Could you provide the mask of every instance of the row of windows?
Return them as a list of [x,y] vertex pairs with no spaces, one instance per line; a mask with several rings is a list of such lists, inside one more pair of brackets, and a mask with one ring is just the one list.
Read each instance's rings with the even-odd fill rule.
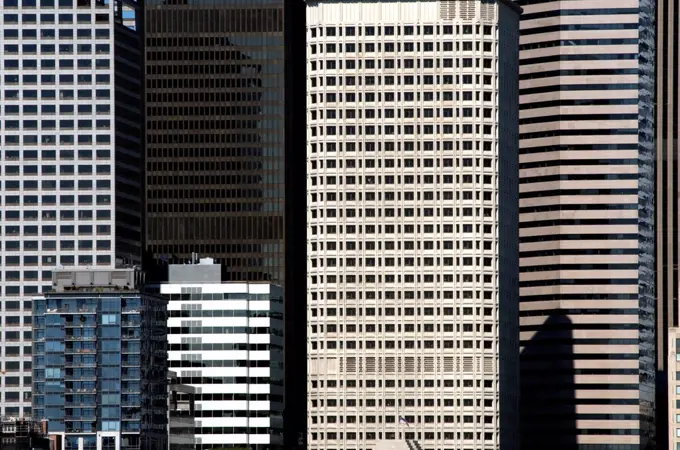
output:
[[[42,190],[56,190],[58,188],[62,190],[74,190],[76,185],[76,180],[68,180],[60,179],[57,185],[57,180],[42,180],[39,184],[38,180],[9,180],[5,181],[5,190],[12,190],[19,189],[28,190],[37,190],[39,185]],[[97,180],[95,181],[87,179],[88,180],[77,180],[77,186],[79,190],[92,190],[94,186],[99,190],[107,190],[111,188],[111,180]]]
[[[381,290],[377,292],[373,291],[357,292],[353,291],[341,292],[339,294],[335,292],[317,292],[312,288],[311,296],[313,300],[324,300],[324,293],[328,302],[333,302],[345,299],[348,301],[363,300],[365,296],[365,300],[382,300],[384,298],[388,300],[402,299],[402,293],[406,300],[415,300],[417,296],[419,300],[423,300],[446,299],[469,300],[476,299],[493,300],[494,291],[476,291],[472,290],[458,291],[447,290],[429,291],[399,291]],[[348,312],[346,316],[354,316],[357,314],[351,314]],[[354,308],[347,308],[348,311],[356,309]],[[342,308],[340,312],[342,316]],[[419,275],[418,280],[421,280]]]
[[[312,234],[316,235],[318,230],[322,234],[337,234],[339,229],[339,234],[355,234],[357,233],[357,225],[344,225],[328,225],[319,229],[316,225],[311,227]],[[408,234],[421,233],[421,229],[421,225],[405,224],[403,227],[404,233]],[[437,233],[454,233],[454,225],[450,224],[438,225],[436,227]],[[360,224],[358,228],[359,233],[376,234],[376,225],[367,225],[364,227]],[[394,233],[395,228],[399,234],[402,232],[402,225],[388,225],[384,225],[385,233]],[[422,232],[426,234],[435,234],[435,226],[431,224],[424,224],[422,227]],[[472,224],[463,224],[463,232],[472,233]],[[492,224],[484,224],[484,233],[492,233]],[[378,225],[377,232],[381,234],[383,229],[382,225]],[[456,224],[456,233],[460,233],[460,224]],[[476,224],[476,232],[480,233],[480,224]],[[343,228],[346,230],[344,233]]]
[[[57,219],[57,217],[62,220],[69,221],[76,220],[76,213],[72,210],[65,210],[59,211],[59,214],[54,210],[34,211],[36,210],[26,211],[17,211],[7,210],[5,213],[5,221],[18,221],[23,219],[25,221],[37,221],[41,217],[43,221],[52,221]],[[96,220],[111,220],[111,210],[97,210],[95,214],[90,210],[80,210],[77,215],[77,220],[92,221],[96,216]]]
[[[370,76],[364,77],[364,85],[369,86],[410,86],[415,84],[423,86],[434,85],[465,85],[482,84],[482,79],[485,86],[491,86],[493,78],[491,75],[441,75],[405,76],[384,76],[384,83],[381,76],[376,77]],[[336,78],[330,76],[326,78],[326,85],[331,87],[342,86],[343,77],[338,77],[338,84],[335,83]],[[318,80],[318,86],[324,86],[324,79],[321,77],[310,77],[310,83],[312,88],[316,88]],[[346,83],[345,86],[356,87],[354,76],[344,77]],[[375,93],[365,93],[365,102],[371,102],[375,101]],[[452,93],[444,92],[443,100],[453,100]],[[390,101],[389,98],[394,98],[394,93],[385,93],[385,101]],[[326,94],[326,101],[331,103],[335,101],[333,97],[328,97],[335,94]],[[348,92],[346,95],[347,102],[352,102],[353,94]],[[404,101],[414,101],[407,98],[412,98],[407,91],[404,95]],[[422,96],[426,102],[430,93],[425,92]],[[316,103],[316,95],[312,93],[312,104]],[[381,101],[381,93],[378,93],[378,101]],[[359,102],[361,102],[361,93],[359,93]],[[360,77],[358,86],[362,85]],[[439,92],[436,97],[439,98]]]
[[[6,251],[17,251],[56,250],[58,241],[52,240],[37,241],[31,240],[18,241],[14,240],[7,240],[4,247]],[[79,250],[90,250],[94,249],[94,240],[80,239],[77,244]],[[72,240],[59,240],[59,250],[72,250],[76,248],[76,241]],[[111,240],[96,240],[96,250],[111,250]],[[18,272],[7,271],[5,274],[5,281],[20,280]],[[16,274],[15,278],[11,274]]]
[[36,28],[12,29],[4,29],[3,36],[5,40],[17,40],[20,38],[28,40],[35,40],[58,39],[73,39],[92,39],[93,35],[95,39],[110,39],[110,32],[108,28],[96,28],[93,33],[92,28],[76,29],[74,34],[74,30],[70,28],[57,30],[54,27],[37,29]]
[[[22,265],[20,256],[5,256],[5,267],[35,266],[39,266],[39,261],[44,266],[56,266],[57,262],[61,265],[76,265],[76,259],[75,255],[60,255],[58,259],[56,255],[44,255],[40,257],[35,255],[24,255]],[[80,254],[77,258],[77,265],[91,265],[95,260],[92,255],[84,255]],[[110,264],[112,256],[103,254],[96,254],[96,265],[103,265]],[[7,286],[8,292],[12,292],[19,293],[19,286]],[[30,290],[37,293],[37,286],[24,286],[25,290]],[[42,287],[48,291],[51,289],[51,285]]]
[[[482,383],[485,388],[493,388],[493,380],[473,380],[469,379],[459,380],[438,380],[426,379],[424,380],[403,380],[403,387],[476,387],[482,387]],[[389,407],[416,406],[414,399],[394,399],[388,398],[384,399],[353,399],[349,398],[345,400],[346,407],[356,407],[358,402],[358,407],[380,407],[384,406]],[[326,398],[328,399],[312,399],[312,406],[316,408],[318,406],[333,408],[343,405],[343,399]],[[326,386],[330,388],[342,387],[345,383],[348,387],[357,387],[357,380],[326,380]],[[443,399],[444,407],[461,406],[461,401],[459,397],[454,403],[454,399]],[[385,380],[386,387],[402,387],[402,380]],[[311,380],[312,388],[324,387],[324,380]],[[472,399],[463,399],[463,407],[473,407]],[[485,398],[483,407],[493,407],[493,400]],[[375,387],[375,380],[366,380],[366,387]],[[427,406],[433,406],[433,400],[423,399]],[[476,399],[476,406],[481,407],[481,399]],[[437,399],[437,406],[441,406],[442,401]],[[361,388],[362,381],[358,380]],[[479,393],[484,395],[484,390]],[[420,406],[420,399],[417,404]]]
[[493,341],[489,340],[482,341],[466,340],[461,341],[449,340],[418,340],[418,341],[406,339],[396,341],[392,340],[381,340],[376,342],[375,340],[355,341],[351,340],[345,341],[336,341],[323,338],[319,341],[314,340],[314,336],[310,336],[311,350],[327,349],[328,350],[345,349],[349,350],[364,349],[383,349],[383,342],[385,349],[458,349],[478,349],[493,350]]
[[[22,128],[25,130],[35,130],[39,128],[43,130],[52,130],[57,128],[57,120],[42,120],[40,121],[27,119],[22,122],[18,120],[5,120],[5,130],[18,130]],[[97,123],[95,127],[99,130],[108,130],[111,126],[110,120],[98,120],[95,122],[89,119],[77,120],[77,130],[84,130],[93,129],[93,124]],[[59,128],[63,130],[72,130],[76,128],[76,122],[72,120],[59,120]]]
[[[449,307],[439,308],[430,307],[416,308],[410,307],[398,308],[386,307],[383,314],[383,308],[377,308],[378,316],[429,316],[440,315],[448,316],[461,315],[461,311],[463,316],[480,316],[491,317],[493,314],[493,307],[476,308],[470,307]],[[341,307],[338,315],[338,308],[310,308],[311,317],[324,316],[324,310],[327,317],[335,317],[344,313]],[[370,307],[364,308],[359,308],[358,316],[376,316],[376,308]],[[350,325],[347,325],[347,332],[355,332],[350,329]]]
[[71,13],[60,13],[56,15],[47,13],[35,14],[24,13],[20,15],[13,13],[5,13],[3,16],[3,21],[4,25],[11,24],[19,24],[19,20],[21,17],[21,23],[25,25],[38,23],[38,16],[41,24],[53,24],[58,22],[60,24],[71,24],[75,22],[81,24],[91,24],[94,16],[95,23],[109,23],[109,14],[105,13],[101,13],[93,15],[88,13],[79,13],[75,15]]
[[[311,432],[311,441],[322,440],[365,440],[369,441],[378,440],[382,440],[383,432],[358,432],[342,432],[338,432]],[[471,432],[456,433],[452,432],[437,433],[431,432],[404,432],[404,436],[407,441],[416,440],[429,440],[440,439],[451,440],[475,440],[475,433]],[[484,441],[493,441],[496,433],[488,432],[482,433],[477,431],[476,436],[476,440],[482,440],[482,434]],[[397,432],[384,432],[385,440],[392,440],[396,439]]]
[[[359,184],[372,185],[376,184],[376,179],[378,185],[395,183],[400,184],[433,184],[437,183],[450,184],[454,184],[454,175],[422,175],[422,183],[421,180],[421,175],[404,175],[402,180],[402,176],[394,176],[388,175],[384,176],[372,176],[368,175],[363,178],[363,183],[361,176],[357,177],[348,175],[344,177],[344,183],[342,176],[310,177],[311,186],[317,186],[317,180],[319,185],[330,185],[350,185]],[[476,175],[474,178],[474,183],[492,184],[493,180],[492,175]],[[461,183],[466,184],[473,183],[473,175],[455,175],[455,184]]]
[[[332,268],[339,267],[416,267],[454,266],[480,266],[483,260],[483,267],[493,267],[493,258],[489,257],[479,258],[478,256],[476,264],[473,264],[473,257],[454,258],[452,257],[436,258],[430,257],[419,258],[407,257],[402,258],[398,257],[372,258],[369,257],[365,258],[310,258],[311,268],[324,267]],[[405,298],[412,298],[415,294],[407,290],[404,294]],[[434,294],[428,291],[423,293],[426,298],[434,298]],[[400,292],[398,298],[402,298]]]
[[39,6],[38,4],[38,0],[3,0],[3,5],[5,9],[19,8],[20,7],[26,9],[33,9],[39,7],[41,9],[51,9],[58,5],[59,8],[88,8],[95,6],[98,8],[108,8],[108,4],[106,4],[102,1],[97,1],[93,3],[91,0],[66,0],[58,0],[58,3],[53,0],[39,0]]
[[[18,54],[20,49],[23,54],[37,54],[39,49],[41,54],[56,54],[58,49],[59,54],[73,54],[75,50],[79,54],[85,54],[90,55],[94,47],[96,54],[108,54],[110,51],[110,44],[98,44],[94,45],[88,44],[60,44],[57,46],[54,44],[40,44],[39,48],[37,44],[23,44],[20,46],[17,44],[6,44],[4,47],[4,51],[6,55]],[[60,77],[64,77],[68,75],[60,75]],[[50,77],[54,78],[54,74]]]
[[[454,58],[432,58],[424,57],[415,59],[413,58],[402,57],[398,59],[382,58],[377,60],[371,59],[364,59],[318,60],[314,59],[310,60],[310,66],[312,71],[320,70],[335,70],[344,68],[352,71],[357,69],[382,69],[384,64],[385,69],[403,68],[415,68],[454,67]],[[456,67],[472,67],[473,58],[464,58],[462,64],[460,58],[456,58]],[[463,51],[473,51],[472,42],[463,42]],[[492,52],[492,47],[491,43],[483,43],[483,52]],[[484,58],[484,67],[491,68],[492,58]],[[444,43],[444,51],[453,51],[452,43]],[[482,67],[480,58],[476,58],[476,67]],[[476,41],[476,51],[480,51],[480,43]],[[460,43],[456,43],[456,50],[460,51]]]
[[[451,415],[439,416],[427,415],[403,416],[409,423],[438,423],[489,424],[493,424],[493,416],[476,416],[471,415],[455,416]],[[343,416],[327,415],[325,416],[311,416],[312,424],[323,423],[333,424],[338,423],[354,424],[359,423],[397,423],[399,417],[391,415],[382,416],[368,415],[349,415]]]
[[[57,90],[40,90],[40,99],[53,100],[58,98],[61,100],[75,99],[76,97],[80,100],[85,99],[90,99],[105,100],[110,99],[111,95],[110,89],[79,89],[75,90],[71,89],[60,89],[57,95]],[[21,90],[4,90],[4,100],[27,100],[38,99],[38,90],[29,89]],[[91,60],[79,60],[82,61],[87,61],[91,62]],[[68,63],[72,65],[72,60]]]
[[[44,165],[40,166],[32,165],[23,165],[19,166],[13,165],[4,165],[4,174],[9,176],[28,175],[35,175],[39,174],[46,175],[52,175],[57,173],[57,165]],[[111,165],[103,165],[81,164],[77,166],[77,173],[74,165],[60,165],[58,171],[60,175],[76,174],[95,174],[102,175],[111,173]]]
[[[461,125],[446,124],[442,125],[407,123],[405,124],[394,125],[387,123],[380,125],[355,125],[337,126],[333,125],[321,126],[313,126],[309,127],[312,137],[317,137],[317,131],[320,136],[327,135],[349,135],[378,135],[383,134],[388,135],[401,134],[409,135],[418,134],[454,134],[461,135]],[[490,108],[463,108],[461,109],[455,108],[456,117],[473,117],[473,111],[476,109],[475,117],[489,119],[493,118],[493,110]],[[473,124],[464,124],[462,127],[464,134],[473,134]],[[446,114],[453,114],[454,108],[444,108],[443,113],[445,117],[453,117]],[[484,125],[484,134],[492,135],[492,125]],[[472,145],[472,141],[463,141],[463,149],[471,149]],[[484,150],[491,150],[492,143],[487,140],[484,144]],[[476,134],[480,134],[480,125],[476,125]],[[457,149],[460,149],[460,141],[456,141]],[[366,143],[367,151],[369,151],[370,143]],[[477,142],[475,146],[480,147],[480,142]],[[480,110],[483,114],[480,117]]]
[[[55,236],[57,233],[57,225],[42,225],[40,228],[36,225],[15,226],[9,225],[4,226],[4,236],[17,236],[21,235],[26,236],[36,236],[40,235],[45,236]],[[111,233],[111,225],[96,225],[96,227],[92,225],[78,225],[77,230],[77,235],[93,235],[95,230],[97,235],[105,235]],[[76,235],[76,227],[73,225],[59,225],[59,235]]]
[[322,26],[309,28],[312,38],[319,36],[324,36],[324,31],[326,36],[342,36],[344,31],[344,36],[354,36],[359,35],[372,36],[379,35],[394,36],[395,34],[399,36],[406,35],[433,35],[437,34],[450,35],[457,34],[470,35],[475,34],[492,35],[494,27],[490,25],[452,25],[436,26],[432,25],[414,26],[413,25],[395,26],[386,25],[384,26],[348,26],[342,27]]
[[[469,107],[458,108],[444,107],[440,108],[422,107],[420,108],[399,108],[395,109],[391,108],[378,109],[368,108],[356,110],[354,109],[337,110],[328,108],[319,110],[315,109],[310,109],[310,116],[311,120],[344,118],[349,119],[363,118],[372,119],[385,117],[386,118],[422,118],[447,117],[451,118],[456,117],[479,117],[479,112],[483,110],[483,117],[487,118],[491,118],[493,114],[493,109],[485,107],[484,109]],[[462,93],[464,101],[473,101],[472,96],[472,92],[467,91]],[[473,124],[463,124],[463,133],[472,133],[472,128]],[[484,101],[491,101],[491,93],[485,92]],[[491,125],[485,125],[485,134],[491,134]],[[460,92],[456,92],[456,100],[458,101],[460,97]],[[460,125],[456,125],[456,130],[460,133]],[[479,91],[476,96],[478,102],[479,100]],[[476,115],[472,113],[476,111]]]
[[[401,398],[396,400],[398,406],[411,407],[420,406],[429,407],[462,407],[481,407],[483,401],[483,407],[492,408],[495,400],[488,398],[481,399],[461,398],[430,399],[426,398],[420,399]],[[350,407],[362,406],[371,407],[382,406],[382,399],[356,399],[349,398],[345,399],[326,399],[325,405],[332,408],[345,406]],[[385,386],[388,387],[402,386],[402,380],[385,380]],[[380,388],[383,382],[382,380],[365,380],[366,387],[376,387],[376,382]],[[421,380],[404,380],[404,386],[415,387],[416,383],[421,387]],[[444,380],[444,387],[454,387],[456,382],[460,386],[460,380]],[[311,403],[313,407],[324,406],[324,399],[312,399]],[[394,406],[395,399],[385,399],[385,405]],[[334,380],[327,380],[326,383],[331,383],[337,386],[338,381]],[[356,385],[357,380],[345,380],[349,384]],[[433,380],[423,380],[429,385],[435,382]],[[467,388],[471,380],[464,380]],[[358,380],[359,387],[362,387],[362,380]],[[340,386],[343,386],[343,380],[339,380]],[[441,386],[441,382],[439,380],[436,385]],[[320,382],[323,387],[323,381]]]
[[[97,114],[110,114],[112,107],[108,104],[97,104],[99,105],[85,104],[76,105],[70,104],[43,104],[39,105],[35,104],[23,104],[21,105],[5,105],[4,110],[6,115],[11,115],[23,113],[25,115],[34,115],[39,113],[43,115],[50,115],[57,114],[57,108],[60,115],[73,115],[77,113],[79,115],[90,115],[94,112]],[[41,83],[45,84],[42,80],[45,76],[41,76]]]
[[[363,57],[365,53],[384,53],[407,52],[411,53],[420,52],[429,52],[442,51],[454,52],[453,42],[426,42],[422,43],[422,51],[420,42],[404,42],[402,48],[402,42],[393,42],[379,43],[368,42],[359,44],[352,43],[338,44],[334,43],[318,44],[310,44],[311,55],[322,54],[326,55],[340,53],[360,53]],[[460,45],[457,45],[455,50],[460,51]],[[488,52],[492,50],[489,42]]]
[[[486,151],[491,151],[493,144],[490,142],[475,142],[473,147],[473,141],[463,141],[461,146],[461,141],[415,141],[405,140],[396,142],[331,142],[321,143],[313,142],[309,144],[310,152],[314,153],[326,151],[327,152],[351,152],[364,151],[368,152],[383,151],[408,151],[432,151],[436,150],[453,151],[454,149],[458,151],[463,150],[470,151],[474,149],[479,150],[482,148]],[[475,131],[479,131],[478,127]]]
[[77,135],[77,140],[76,136],[63,134],[57,135],[13,135],[5,134],[4,139],[4,143],[9,146],[16,145],[41,145],[52,146],[56,144],[65,145],[107,145],[111,143],[111,134],[91,135]]
[[[398,324],[380,323],[378,324],[358,324],[358,333],[363,334],[365,329],[365,333],[383,333],[383,327],[385,333],[401,333],[403,331],[408,333],[419,332],[454,332],[475,333],[473,332],[482,333],[482,324],[478,323],[463,323],[462,328],[460,323],[455,324],[450,323],[440,324],[427,323],[419,324],[400,323]],[[357,326],[352,324],[329,324],[311,325],[311,333],[314,334],[320,333],[324,335],[327,333],[343,333],[345,328],[347,328],[347,333],[357,333]],[[492,333],[494,325],[490,324],[483,324],[483,333]],[[356,310],[356,308],[345,308],[350,309]]]
[[[336,210],[335,208],[328,208],[324,210],[311,209],[311,218],[314,219],[326,217],[326,218],[347,217],[347,218],[364,217],[371,218],[384,216],[387,217],[403,217],[415,217],[493,217],[493,208],[479,208],[465,207],[463,208],[378,208],[365,208],[361,209],[349,208]],[[21,204],[17,195],[14,204]],[[623,208],[614,208],[610,206],[606,209],[625,209]],[[8,199],[5,204],[11,204]],[[568,210],[568,208],[563,208],[559,210]]]
[[[444,158],[440,159],[426,158],[396,158],[396,167],[401,167],[403,161],[404,168],[423,167],[435,167],[435,162],[437,167],[454,167],[454,162],[456,167],[477,167],[492,168],[492,158],[483,158],[460,157],[456,158]],[[365,166],[367,168],[376,168],[376,162],[378,168],[382,167],[383,161],[386,168],[391,168],[395,167],[395,159],[390,158],[374,159],[365,158],[356,160],[348,158],[338,160],[330,158],[326,158],[318,160],[310,160],[312,171],[318,168],[335,169],[336,167],[343,168],[343,166],[349,169]],[[327,143],[326,146],[327,151],[336,151],[335,143]]]
[[[30,59],[4,59],[4,69],[8,71],[21,69],[26,70],[57,70],[57,60],[49,59],[44,59],[40,60],[40,66],[38,60]],[[110,69],[110,60],[98,59],[94,60],[94,65],[92,59],[80,59],[76,60],[64,59],[58,60],[58,70],[75,69],[73,68],[91,70],[93,66],[97,69]]]
[[[395,246],[395,241],[383,241],[376,242],[372,241],[359,242],[349,241],[344,243],[347,251],[362,250],[382,250],[384,245],[384,250],[402,250],[402,241],[397,241]],[[455,249],[471,249],[475,248],[480,249],[483,245],[484,250],[490,250],[492,247],[492,241],[475,241],[468,240],[464,241],[455,241]],[[426,250],[435,250],[435,241],[414,241],[408,240],[403,242],[403,250],[420,250],[422,242],[422,248]],[[448,240],[443,241],[436,241],[436,249],[454,249],[454,241]],[[336,242],[326,242],[326,251],[343,250],[343,242],[341,241],[336,246]],[[324,251],[324,242],[319,242],[317,247],[317,242],[312,242],[311,247],[313,252],[319,250]],[[366,282],[370,282],[368,278]]]
[[[326,282],[330,284],[341,283],[346,279],[347,284],[360,283],[372,284],[377,282],[383,284],[383,275],[375,275],[367,274],[365,275],[326,275]],[[428,283],[436,282],[454,283],[454,274],[435,275],[431,274],[416,275],[412,274],[405,274],[403,277],[404,283],[410,283],[420,282]],[[455,282],[473,283],[473,274],[455,274]],[[402,275],[390,275],[388,274],[384,276],[385,283],[402,283]],[[339,297],[343,299],[343,292],[346,294],[348,299],[354,299],[357,297],[355,292],[350,291],[341,291]],[[317,284],[317,276],[320,283],[324,282],[324,275],[313,275],[311,278],[313,284]],[[484,283],[492,283],[492,275],[484,274],[483,279]],[[375,298],[375,292],[365,292],[366,298]],[[475,278],[477,283],[481,282],[482,275],[476,274]],[[359,291],[359,298],[362,298],[362,293]],[[326,294],[330,300],[330,292]]]
[[4,387],[19,387],[23,385],[25,387],[31,387],[32,383],[32,376],[25,376],[21,377],[15,376],[8,376],[4,378]]
[[[384,69],[398,69],[402,68],[402,61],[404,69],[425,68],[454,68],[454,58],[444,58],[438,59],[428,58],[418,59],[404,58],[402,59],[385,59],[375,60],[371,59],[361,60],[354,60],[350,59],[344,60],[344,68],[351,71],[358,69],[382,69],[384,64]],[[469,58],[455,58],[455,68],[474,68],[472,67],[492,69],[493,58]],[[325,62],[326,70],[334,70],[343,68],[343,60],[329,60]],[[310,64],[312,73],[317,70],[317,61],[311,61]],[[318,61],[318,70],[323,70],[324,64],[324,60]],[[485,44],[485,51],[490,51],[491,51],[490,44],[488,50]],[[357,77],[360,81],[362,77]]]

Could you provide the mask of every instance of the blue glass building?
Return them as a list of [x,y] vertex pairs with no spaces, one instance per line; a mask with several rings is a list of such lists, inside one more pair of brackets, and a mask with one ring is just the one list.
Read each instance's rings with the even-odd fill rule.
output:
[[64,450],[165,450],[167,446],[167,369],[166,300],[137,291],[141,275],[134,270],[96,271],[56,271],[53,280],[55,291],[33,300],[33,375],[34,385],[33,406],[34,418],[48,420],[48,433],[63,436]]

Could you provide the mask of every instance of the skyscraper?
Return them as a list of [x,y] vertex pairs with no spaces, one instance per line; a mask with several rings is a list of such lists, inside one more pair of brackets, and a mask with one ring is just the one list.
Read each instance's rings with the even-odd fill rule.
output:
[[308,449],[375,449],[385,441],[417,442],[425,449],[461,448],[478,449],[515,448],[516,437],[518,264],[517,257],[517,128],[519,7],[507,1],[405,1],[393,2],[320,0],[307,2],[308,216]]
[[118,258],[134,263],[141,261],[141,105],[141,44],[136,16],[138,3],[125,1],[57,0],[8,0],[3,2],[0,17],[3,33],[1,89],[3,94],[0,116],[2,145],[1,176],[2,224],[0,274],[2,369],[0,373],[0,415],[30,414],[31,366],[31,297],[51,289],[51,271],[57,266],[92,266],[112,268]]
[[670,373],[665,366],[668,361],[669,344],[675,338],[668,333],[669,328],[680,326],[678,321],[680,312],[678,301],[680,286],[679,268],[680,249],[677,238],[679,229],[680,213],[678,174],[680,170],[680,164],[678,156],[679,106],[678,75],[678,33],[680,25],[679,7],[673,0],[661,0],[656,3],[657,22],[656,93],[656,136],[657,140],[656,177],[656,200],[657,300],[657,405],[657,448],[668,448],[669,432],[664,426],[666,417],[676,424],[671,430],[672,432],[680,421],[676,414],[669,415],[667,398],[674,398],[675,394],[665,389],[675,378],[672,364]]
[[523,8],[520,45],[520,260],[521,429],[523,450],[548,448],[629,449],[654,449],[655,314],[654,105],[655,20],[655,1],[643,0],[564,2],[520,1]]
[[[305,346],[305,253],[299,250],[305,246],[305,119],[304,32],[304,0],[151,0],[145,5],[146,75],[146,254],[145,268],[150,268],[152,260],[182,263],[192,259],[192,253],[213,257],[221,264],[224,280],[241,282],[266,281],[283,286],[285,291],[286,339],[290,349]],[[286,356],[286,370],[290,380],[287,396],[304,399],[306,386],[303,373],[307,359],[303,352],[296,351]],[[285,414],[286,445],[291,445],[304,435],[306,416],[304,402],[291,402]]]
[[[298,2],[244,0],[196,2],[184,0],[153,0],[146,3],[146,20],[147,175],[147,246],[152,258],[181,262],[189,260],[193,252],[214,257],[222,264],[226,281],[285,281],[284,250],[292,219],[286,216],[286,207],[295,200],[296,187],[287,184],[288,170],[303,173],[303,150],[295,146],[304,145],[304,129],[295,129],[305,122],[294,116],[296,106],[287,96],[295,92],[302,98],[305,87],[293,77],[296,64],[301,68],[303,63],[289,58],[297,30],[289,29],[291,20],[302,27],[302,22],[291,17]],[[301,194],[296,202],[304,203]]]

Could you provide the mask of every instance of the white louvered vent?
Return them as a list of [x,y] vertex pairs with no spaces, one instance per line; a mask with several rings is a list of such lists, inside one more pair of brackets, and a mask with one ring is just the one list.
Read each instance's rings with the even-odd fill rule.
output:
[[457,16],[456,11],[457,13],[456,7],[458,2],[450,0],[440,0],[440,18],[444,20],[454,20]]
[[484,21],[491,21],[495,20],[496,12],[496,6],[495,2],[490,1],[486,0],[481,1],[481,19]]
[[473,373],[474,371],[474,360],[472,356],[464,356],[463,359],[463,372],[466,373]]
[[476,10],[477,2],[469,0],[458,1],[460,12],[459,17],[464,20],[474,20],[476,16]]

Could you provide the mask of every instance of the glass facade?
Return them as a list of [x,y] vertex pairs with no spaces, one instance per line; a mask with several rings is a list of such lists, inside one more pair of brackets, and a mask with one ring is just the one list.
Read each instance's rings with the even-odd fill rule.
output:
[[33,376],[34,383],[33,412],[36,419],[48,419],[48,433],[64,433],[66,450],[105,448],[111,445],[122,450],[151,449],[164,449],[166,445],[167,359],[167,347],[165,326],[166,302],[158,298],[140,294],[93,293],[54,293],[33,300],[34,325],[33,342]]
[[152,256],[185,261],[194,252],[212,256],[222,263],[226,281],[284,280],[285,143],[284,60],[284,2],[267,0],[188,2],[184,0],[146,2],[147,136],[147,242]]

